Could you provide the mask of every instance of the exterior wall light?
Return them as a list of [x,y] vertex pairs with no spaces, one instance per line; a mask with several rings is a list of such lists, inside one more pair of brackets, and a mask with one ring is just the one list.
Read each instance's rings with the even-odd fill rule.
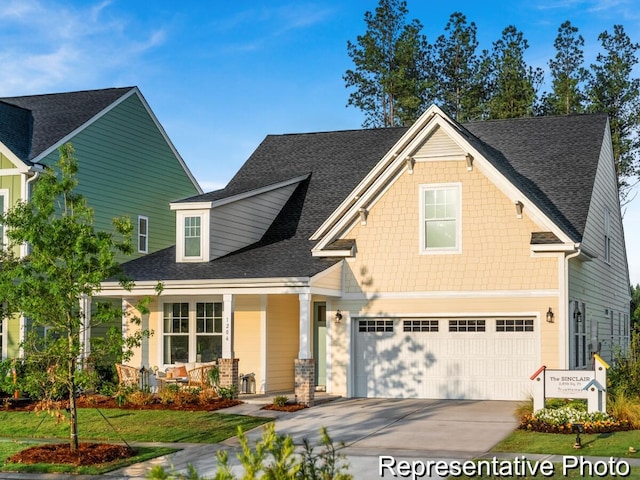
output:
[[549,309],[546,314],[546,321],[549,323],[554,323],[554,314],[551,307],[549,307]]
[[574,318],[578,323],[581,322],[582,318],[582,314],[578,308],[577,305],[574,312]]
[[337,310],[335,317],[335,319],[336,323],[340,323],[343,317],[343,316],[340,311],[341,310]]

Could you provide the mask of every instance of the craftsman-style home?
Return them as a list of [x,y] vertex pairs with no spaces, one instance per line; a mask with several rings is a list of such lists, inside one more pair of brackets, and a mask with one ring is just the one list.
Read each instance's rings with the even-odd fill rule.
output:
[[133,305],[136,297],[153,294],[158,280],[165,285],[142,324],[155,332],[134,358],[133,364],[165,369],[178,363],[219,362],[232,376],[253,371],[259,392],[294,391],[300,401],[312,403],[314,389],[351,397],[408,397],[454,399],[524,399],[529,391],[529,378],[539,367],[580,369],[590,367],[594,351],[609,360],[616,346],[627,344],[629,333],[629,280],[609,125],[606,115],[582,115],[486,121],[459,125],[434,105],[412,127],[267,136],[224,189],[170,203],[176,222],[175,245],[124,264],[137,286],[132,292],[122,291],[116,283],[106,282],[102,295],[119,297]]

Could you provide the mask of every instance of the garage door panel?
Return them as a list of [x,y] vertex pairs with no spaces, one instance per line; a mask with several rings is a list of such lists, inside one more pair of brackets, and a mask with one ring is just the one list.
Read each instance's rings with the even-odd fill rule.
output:
[[407,398],[496,399],[512,400],[525,398],[528,392],[529,376],[538,366],[537,356],[539,341],[537,331],[519,332],[496,332],[496,322],[490,318],[483,322],[484,331],[449,332],[447,319],[440,320],[438,331],[406,331],[401,319],[393,321],[393,332],[360,332],[356,324],[354,347],[354,386],[356,396]]

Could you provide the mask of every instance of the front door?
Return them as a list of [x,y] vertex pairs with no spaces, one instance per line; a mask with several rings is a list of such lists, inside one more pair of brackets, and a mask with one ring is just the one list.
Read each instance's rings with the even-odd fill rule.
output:
[[317,387],[322,387],[326,388],[326,303],[315,302],[314,305],[314,349],[313,354],[315,361],[315,383]]

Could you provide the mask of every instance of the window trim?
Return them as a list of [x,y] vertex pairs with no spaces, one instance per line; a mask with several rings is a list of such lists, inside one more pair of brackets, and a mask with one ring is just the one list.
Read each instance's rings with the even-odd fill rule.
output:
[[[138,253],[142,253],[146,254],[149,250],[149,221],[148,216],[138,215],[138,226],[137,224],[138,232]],[[141,224],[143,221],[145,224],[145,234],[141,233]],[[140,249],[140,243],[141,239],[144,239],[144,249]]]
[[[159,303],[160,333],[158,341],[159,353],[159,358],[164,368],[175,364],[165,363],[165,336],[170,335],[183,336],[187,337],[188,353],[188,363],[201,363],[197,357],[197,342],[198,336],[218,336],[221,340],[221,348],[220,357],[222,357],[222,351],[224,348],[224,306],[223,298],[213,297],[196,297],[190,298],[170,297]],[[188,307],[187,326],[188,332],[165,332],[165,315],[164,313],[165,305],[176,304],[186,303]],[[197,313],[197,304],[204,303],[220,304],[220,313],[221,327],[220,332],[215,332],[215,307],[214,305],[213,332],[198,332],[197,325],[198,316]]]
[[[422,184],[419,186],[419,254],[423,255],[444,254],[458,254],[462,253],[462,182],[452,182],[448,183]],[[426,224],[425,213],[425,193],[429,191],[444,190],[447,189],[455,189],[457,194],[457,204],[455,221],[456,243],[454,247],[432,247],[430,248],[426,246],[426,233],[425,228]]]
[[[182,210],[176,212],[176,262],[208,262],[210,258],[209,237],[210,239],[209,224],[209,210]],[[185,219],[199,216],[200,220],[200,256],[189,256],[185,255]]]
[[608,208],[604,210],[604,262],[607,264],[611,264],[611,213]]

